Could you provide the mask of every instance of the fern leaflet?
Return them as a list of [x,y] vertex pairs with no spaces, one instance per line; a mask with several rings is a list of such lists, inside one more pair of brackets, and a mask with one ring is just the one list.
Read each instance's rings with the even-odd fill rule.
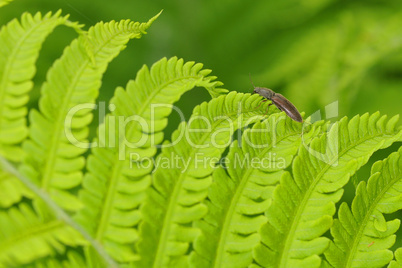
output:
[[382,267],[389,263],[393,257],[393,253],[387,249],[395,243],[395,233],[398,229],[401,221],[397,219],[390,221],[385,220],[383,213],[392,213],[398,210],[402,209],[402,146],[398,152],[392,153],[388,158],[383,161],[379,161],[374,164],[371,171],[371,176],[367,183],[363,181],[358,185],[354,199],[350,210],[346,203],[341,204],[338,213],[338,217],[331,228],[331,233],[334,239],[329,248],[325,253],[326,258],[333,267]]
[[16,177],[0,167],[0,208],[7,208],[11,206],[16,203],[20,202],[22,197],[24,196],[32,199],[34,196],[32,192],[19,180]]
[[44,208],[43,204],[36,204],[35,210],[25,203],[21,203],[18,207],[13,207],[5,211],[0,211],[0,220],[2,228],[0,230],[0,263],[6,267],[10,267],[14,265],[20,265],[30,263],[38,258],[44,257],[58,253],[63,254],[68,246],[75,246],[88,244],[78,232],[61,220],[56,219],[48,210]]
[[395,256],[395,260],[391,261],[389,265],[388,264],[388,268],[402,268],[402,248],[398,248],[395,252],[394,254]]
[[[60,17],[60,11],[53,15],[49,12],[43,18],[39,12],[33,16],[27,12],[23,14],[20,23],[16,18],[0,30],[0,47],[2,48],[0,52],[0,154],[6,158],[15,162],[19,162],[22,158],[22,150],[20,146],[21,142],[26,138],[28,131],[26,124],[26,117],[27,110],[26,105],[28,101],[29,93],[33,86],[32,79],[35,73],[35,62],[38,56],[41,46],[45,39],[53,30],[57,26],[61,24],[68,25],[78,29],[77,24],[67,21],[68,16]],[[33,198],[32,193],[19,181],[12,175],[1,171],[0,179],[1,195],[0,207],[8,207],[20,201],[22,197]]]
[[61,11],[59,11],[53,15],[49,12],[44,16],[37,12],[34,16],[28,13],[24,13],[21,18],[21,22],[15,19],[2,28],[0,32],[0,69],[0,155],[4,156],[8,159],[16,162],[21,160],[22,154],[20,143],[26,138],[28,131],[26,124],[27,104],[30,92],[33,86],[32,79],[36,71],[35,65],[41,46],[45,39],[58,25],[67,24],[74,27],[79,27],[67,21],[68,16],[60,17]]

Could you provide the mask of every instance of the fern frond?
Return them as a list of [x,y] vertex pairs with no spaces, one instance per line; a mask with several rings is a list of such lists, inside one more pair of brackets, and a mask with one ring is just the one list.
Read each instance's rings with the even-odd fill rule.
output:
[[402,131],[397,131],[395,127],[398,117],[394,117],[387,122],[386,116],[380,117],[379,112],[370,116],[367,114],[355,117],[349,121],[344,118],[332,126],[328,134],[314,139],[309,146],[302,146],[292,165],[293,178],[288,172],[282,176],[280,183],[274,192],[272,204],[267,211],[268,222],[260,228],[261,242],[254,250],[255,262],[264,267],[319,267],[321,263],[320,255],[325,251],[330,241],[322,235],[332,226],[332,217],[335,212],[335,203],[339,201],[343,193],[342,187],[346,184],[352,174],[368,161],[369,157],[377,150],[388,147],[395,141],[401,138]]
[[59,25],[66,24],[68,16],[60,17],[61,11],[57,11],[53,16],[50,12],[43,16],[39,12],[33,16],[27,12],[23,14],[20,21],[14,19],[1,29],[0,34],[0,141],[0,154],[12,161],[19,162],[22,157],[22,151],[20,145],[27,136],[28,132],[26,121],[27,108],[26,107],[29,97],[29,93],[33,87],[32,79],[36,72],[35,63],[38,57],[42,44],[47,36]]
[[140,226],[140,239],[138,248],[141,258],[137,267],[167,267],[178,266],[187,264],[189,246],[199,232],[197,228],[191,226],[192,222],[201,219],[207,212],[206,206],[201,203],[205,198],[212,179],[211,175],[224,150],[230,144],[232,134],[238,129],[262,119],[267,107],[256,109],[261,98],[260,96],[232,92],[227,95],[216,98],[207,103],[203,103],[195,108],[188,123],[182,122],[173,134],[171,143],[165,143],[161,153],[156,160],[157,166],[154,174],[152,187],[148,189],[147,196],[141,209],[144,219]]
[[[62,24],[74,27],[79,27],[75,24],[67,21],[68,16],[60,17],[61,12],[59,11],[53,15],[49,12],[43,17],[39,12],[33,16],[27,12],[23,14],[20,23],[16,18],[1,29],[0,34],[0,80],[0,154],[6,158],[15,162],[19,162],[22,157],[22,150],[20,146],[21,142],[25,139],[28,133],[26,122],[27,107],[25,106],[28,101],[29,93],[33,86],[32,79],[36,71],[35,67],[35,63],[38,57],[39,51],[46,37],[52,32],[55,27]],[[22,197],[32,198],[32,193],[19,181],[11,174],[1,172],[0,179],[1,190],[0,207],[8,207],[15,203],[20,201]]]
[[127,20],[117,22],[99,23],[89,29],[88,33],[73,41],[70,46],[66,48],[60,59],[56,61],[48,73],[47,80],[42,87],[42,93],[39,102],[40,111],[34,110],[30,111],[30,140],[26,141],[23,147],[27,155],[20,170],[23,174],[50,194],[59,206],[66,210],[75,211],[81,207],[79,200],[72,194],[68,190],[81,184],[82,178],[82,170],[85,164],[83,154],[89,146],[87,142],[88,126],[92,119],[93,104],[98,94],[102,76],[108,64],[126,45],[131,38],[139,38],[150,25],[150,22],[141,24]]
[[[76,219],[102,244],[115,260],[122,262],[128,262],[139,258],[132,245],[138,240],[137,228],[141,218],[139,206],[143,200],[145,190],[151,183],[150,173],[153,168],[152,161],[148,161],[156,154],[156,147],[163,139],[163,131],[167,122],[167,116],[172,112],[172,104],[178,100],[185,92],[195,87],[203,87],[209,90],[212,94],[222,91],[214,88],[222,84],[214,81],[215,77],[207,75],[212,71],[202,68],[202,64],[197,64],[174,57],[168,60],[164,58],[152,66],[150,71],[146,65],[139,71],[135,80],[128,83],[126,90],[118,87],[110,103],[117,108],[105,118],[105,123],[101,125],[98,131],[97,147],[92,149],[87,166],[88,172],[85,176],[80,198],[85,205],[84,209],[77,214]],[[130,123],[119,121],[122,117]],[[134,122],[144,122],[144,126]],[[113,135],[108,133],[114,131]]]
[[325,253],[326,258],[333,267],[383,267],[389,263],[393,257],[392,251],[388,250],[395,242],[395,233],[398,229],[400,225],[400,219],[389,221],[385,220],[383,213],[389,214],[402,209],[402,146],[398,152],[392,153],[388,158],[383,161],[378,161],[372,166],[371,175],[367,183],[363,181],[359,184],[356,191],[356,195],[352,203],[351,210],[345,202],[340,207],[338,213],[338,217],[331,228],[331,233],[334,239]]
[[[201,229],[202,233],[196,240],[194,244],[194,250],[191,254],[190,260],[193,267],[247,267],[253,262],[252,250],[259,242],[259,236],[258,231],[261,225],[267,221],[264,212],[268,209],[273,191],[285,169],[291,164],[293,157],[296,153],[301,142],[303,125],[280,113],[272,115],[266,120],[261,123],[256,123],[252,129],[247,129],[243,134],[240,145],[236,140],[232,145],[227,157],[227,165],[214,171],[213,176],[213,183],[209,189],[208,198],[205,202],[208,208],[208,214],[200,221],[194,225]],[[317,135],[317,131],[312,130],[304,135],[306,144],[311,136]]]
[[87,241],[74,229],[61,220],[55,219],[51,213],[43,208],[34,210],[31,206],[25,203],[21,203],[17,207],[13,207],[5,211],[0,211],[0,221],[1,225],[0,232],[0,264],[4,267],[20,267],[20,265],[27,264],[37,259],[52,255],[56,253],[63,254],[66,250],[67,246],[74,247],[87,244]]
[[14,0],[0,0],[0,7],[7,5]]
[[388,268],[402,268],[402,248],[398,248],[395,252],[394,254],[395,256],[395,260],[391,261],[389,265],[388,264]]

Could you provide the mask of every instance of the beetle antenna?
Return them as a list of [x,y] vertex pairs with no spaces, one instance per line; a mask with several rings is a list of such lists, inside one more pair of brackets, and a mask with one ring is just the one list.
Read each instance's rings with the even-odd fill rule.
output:
[[250,81],[254,88],[255,88],[255,86],[251,78],[251,73],[249,73],[249,77]]

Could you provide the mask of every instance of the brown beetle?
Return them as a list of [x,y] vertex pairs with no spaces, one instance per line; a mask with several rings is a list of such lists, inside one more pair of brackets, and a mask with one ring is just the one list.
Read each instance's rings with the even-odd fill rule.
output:
[[288,116],[295,121],[299,122],[303,122],[303,120],[299,112],[295,106],[287,99],[282,95],[278,93],[276,93],[272,90],[267,88],[259,87],[254,87],[254,89],[253,93],[256,93],[267,99],[262,101],[264,102],[271,99],[272,103],[268,105],[276,104],[275,105],[279,110],[284,111],[287,115]]

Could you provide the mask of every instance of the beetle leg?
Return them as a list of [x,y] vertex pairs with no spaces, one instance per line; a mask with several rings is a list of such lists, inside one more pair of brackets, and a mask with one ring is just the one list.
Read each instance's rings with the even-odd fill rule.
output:
[[[267,99],[262,100],[261,103],[255,108],[258,109],[262,104],[262,103],[267,101]],[[270,105],[271,105],[271,104],[270,103]]]
[[268,113],[269,109],[269,105],[270,106],[274,103],[269,103],[271,104],[268,104],[266,112],[265,111],[264,116]]

